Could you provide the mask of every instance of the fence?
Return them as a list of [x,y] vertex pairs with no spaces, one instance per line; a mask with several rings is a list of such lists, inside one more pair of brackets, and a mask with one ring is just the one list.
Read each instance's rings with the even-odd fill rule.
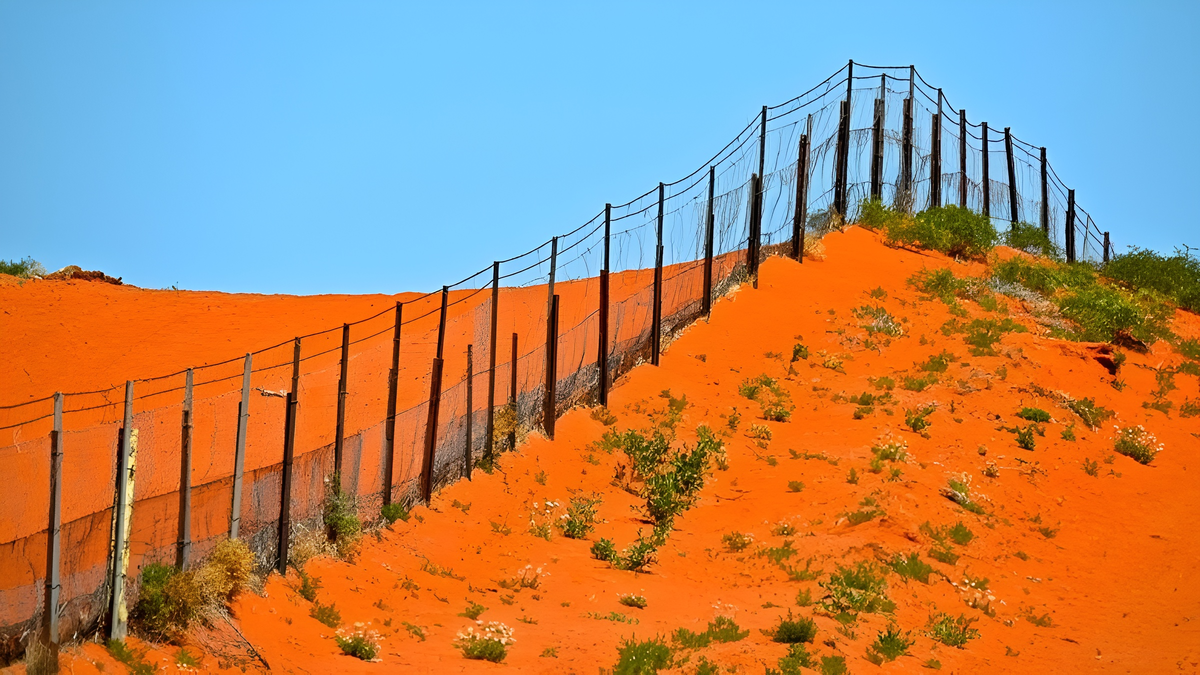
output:
[[[953,203],[987,214],[996,222],[1028,221],[1040,225],[1071,260],[1107,261],[1112,246],[1046,161],[1046,150],[968,118],[912,68],[873,67],[850,63],[809,91],[780,105],[765,107],[735,138],[695,172],[619,205],[610,205],[579,227],[519,256],[496,262],[473,276],[370,317],[213,364],[100,391],[59,394],[0,410],[0,495],[0,658],[15,659],[33,635],[55,644],[106,627],[110,636],[124,635],[124,608],[136,597],[138,570],[153,561],[186,567],[228,536],[248,542],[262,567],[285,570],[292,534],[320,526],[323,501],[335,476],[364,519],[378,520],[382,504],[421,502],[441,486],[466,475],[479,458],[506,449],[534,428],[553,436],[555,418],[577,403],[605,403],[610,383],[643,360],[657,364],[663,340],[709,311],[712,300],[742,280],[755,278],[759,261],[771,252],[800,258],[805,236],[819,236],[842,217],[853,221],[860,201],[871,196],[908,211]],[[510,419],[514,410],[517,429],[497,433],[498,418]]]

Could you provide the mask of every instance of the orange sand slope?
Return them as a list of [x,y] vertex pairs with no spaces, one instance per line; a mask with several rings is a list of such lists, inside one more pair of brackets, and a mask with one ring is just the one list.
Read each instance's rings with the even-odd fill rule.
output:
[[[328,628],[310,617],[311,604],[296,594],[297,577],[271,575],[262,595],[242,594],[233,607],[239,629],[273,669],[288,672],[470,671],[496,670],[492,664],[465,660],[451,642],[474,622],[459,615],[473,601],[488,608],[479,619],[512,626],[516,640],[501,668],[535,672],[592,672],[615,663],[622,639],[668,636],[680,627],[700,631],[716,616],[733,617],[750,635],[739,641],[676,652],[677,672],[694,672],[701,657],[749,673],[772,667],[787,650],[761,633],[789,613],[814,617],[819,630],[810,652],[845,656],[851,672],[875,672],[864,656],[871,641],[893,622],[916,639],[908,654],[882,667],[883,672],[915,671],[932,658],[947,672],[1196,672],[1200,665],[1200,584],[1192,571],[1200,550],[1193,523],[1200,506],[1200,419],[1171,417],[1141,407],[1156,384],[1152,368],[1180,360],[1162,344],[1146,355],[1130,354],[1119,375],[1127,385],[1119,392],[1089,346],[1046,338],[1012,298],[1012,316],[1031,332],[1005,335],[995,356],[971,356],[960,335],[944,336],[939,329],[951,317],[945,304],[922,299],[904,281],[921,268],[951,267],[957,275],[982,274],[982,266],[882,246],[873,234],[855,228],[827,237],[825,262],[768,260],[757,290],[746,287],[715,305],[711,323],[698,323],[670,346],[659,367],[639,366],[613,390],[610,403],[617,429],[648,428],[668,404],[659,392],[688,397],[677,442],[694,443],[697,424],[724,431],[735,408],[742,421],[726,440],[730,468],[713,471],[697,505],[683,514],[647,574],[618,571],[590,556],[591,542],[607,536],[621,549],[650,527],[638,514],[639,499],[612,484],[618,458],[590,446],[607,428],[580,409],[560,419],[555,442],[533,436],[497,470],[446,488],[407,521],[365,539],[355,562],[313,558],[305,570],[320,581],[319,602],[335,604],[346,627],[365,622],[383,635],[380,662],[367,663],[341,654]],[[863,614],[848,628],[797,598],[806,591],[819,603],[829,573],[841,566],[916,552],[938,572],[924,584],[887,573],[887,595],[897,606],[892,614]],[[855,404],[833,399],[874,390],[867,379],[920,373],[913,365],[945,350],[958,357],[934,385],[918,393],[895,388],[896,404],[854,420]],[[585,541],[528,534],[531,519],[542,522],[547,504],[594,491],[603,499],[598,529]],[[737,394],[741,381],[764,373],[781,380],[797,407],[789,423],[763,421],[756,405]],[[1166,446],[1149,467],[1112,453],[1113,423],[1148,428]],[[922,631],[937,611],[974,618],[981,635],[960,650],[935,642]],[[931,538],[920,525],[947,526],[961,521],[974,535],[953,565],[930,559]],[[855,307],[879,304],[902,321],[904,335],[869,349]],[[1010,431],[1022,406],[1042,407],[1054,417],[1032,451],[1020,449]],[[1106,428],[1091,430],[1059,402],[1056,392],[1090,398],[1117,413]],[[908,460],[871,472],[871,445],[887,433],[908,442]],[[790,542],[793,567],[823,571],[815,580],[794,581],[760,552]],[[71,654],[73,672],[120,671],[97,644]],[[970,513],[938,492],[965,473],[984,515]],[[926,438],[904,427],[904,409],[935,405]],[[530,566],[544,573],[537,589],[508,590],[502,584]],[[884,515],[854,526],[846,518],[871,498]],[[752,534],[753,544],[735,553],[721,541],[731,531]],[[1179,376],[1175,404],[1197,393],[1197,377]],[[1188,335],[1200,332],[1200,318],[1180,313],[1177,328]],[[800,340],[812,351],[789,372],[791,349]],[[752,423],[771,429],[765,449],[748,436]],[[618,594],[644,594],[646,609],[621,606]],[[967,301],[963,306],[974,317],[996,316]],[[216,670],[223,659],[207,653],[203,666]],[[1083,471],[1085,459],[1099,463],[1098,477]],[[173,649],[160,648],[147,658],[166,659]],[[879,286],[888,294],[881,301],[867,295]],[[1077,441],[1059,437],[1072,423]],[[795,531],[779,536],[781,522]]]

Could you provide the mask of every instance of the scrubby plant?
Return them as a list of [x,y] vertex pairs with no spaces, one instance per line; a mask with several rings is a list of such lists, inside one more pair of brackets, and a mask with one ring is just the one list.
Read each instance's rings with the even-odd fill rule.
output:
[[618,594],[618,600],[619,604],[640,609],[644,609],[647,605],[647,601],[645,597],[640,595],[629,593],[631,594]]
[[876,566],[868,562],[861,561],[852,567],[838,566],[826,581],[819,583],[826,593],[820,604],[821,608],[833,616],[846,615],[852,616],[859,613],[892,612],[896,606],[886,597],[886,582]]
[[206,603],[229,604],[239,591],[244,589],[252,578],[254,566],[254,554],[245,542],[235,539],[228,539],[218,543],[195,572],[195,581]]
[[1032,423],[1023,427],[1019,427],[1015,429],[1016,435],[1016,440],[1019,447],[1026,450],[1034,450],[1036,445],[1035,436],[1038,429],[1037,425]]
[[1114,449],[1119,453],[1133,459],[1142,464],[1150,464],[1158,453],[1165,448],[1163,444],[1158,442],[1155,436],[1144,429],[1140,424],[1136,426],[1116,427],[1117,433],[1114,439]]
[[673,654],[671,649],[662,638],[657,637],[639,642],[635,636],[629,639],[623,640],[621,645],[618,649],[618,660],[612,671],[613,675],[652,675],[663,669],[671,667]]
[[577,495],[571,498],[563,518],[558,522],[564,536],[575,539],[584,539],[592,532],[598,520],[598,509],[602,501],[599,495]]
[[1133,288],[1152,290],[1169,298],[1180,307],[1193,312],[1200,311],[1200,260],[1186,254],[1180,255],[1178,251],[1172,256],[1164,256],[1152,251],[1134,247],[1130,252],[1113,257],[1102,269],[1101,274],[1107,278]]
[[941,353],[930,356],[926,361],[917,364],[918,368],[924,371],[934,373],[943,373],[947,371],[950,364],[958,359],[950,352],[943,350]]
[[879,390],[890,391],[895,388],[895,382],[893,378],[882,376],[877,378],[869,378],[868,381],[872,386]]
[[877,665],[892,661],[906,654],[914,641],[907,632],[903,632],[894,624],[889,626],[886,630],[879,633],[876,639],[868,648],[867,659]]
[[808,360],[810,352],[808,347],[802,343],[796,342],[793,347],[791,362],[794,363],[800,360]]
[[1067,403],[1068,408],[1077,414],[1084,423],[1094,430],[1098,429],[1101,424],[1110,418],[1114,416],[1114,412],[1102,406],[1098,405],[1090,398],[1082,398],[1084,399],[1072,400]]
[[605,406],[601,405],[593,408],[590,414],[591,419],[599,422],[605,426],[612,426],[618,421],[615,415]]
[[465,658],[475,660],[484,660],[496,663],[503,661],[507,654],[507,648],[515,642],[512,629],[503,623],[494,621],[486,624],[478,632],[473,625],[457,634],[454,644],[461,652]]
[[749,630],[742,630],[738,624],[731,618],[723,616],[718,616],[708,623],[705,631],[698,633],[682,628],[678,629],[673,635],[673,640],[682,647],[689,649],[697,649],[706,647],[712,643],[728,643],[742,640],[749,635]]
[[135,629],[153,639],[168,641],[177,640],[195,619],[199,617],[204,607],[205,599],[194,572],[181,572],[171,566],[160,563],[151,563],[142,570],[140,590],[138,600],[130,614],[130,620]]
[[355,509],[353,498],[341,489],[340,475],[335,473],[327,479],[326,499],[323,510],[323,521],[330,541],[339,555],[345,555],[352,551],[362,533],[362,526]]
[[1059,255],[1058,249],[1050,239],[1047,233],[1040,227],[1022,222],[1016,222],[1002,237],[1004,245],[1035,255],[1050,258],[1057,259]]
[[974,356],[997,356],[995,345],[1001,341],[1003,335],[1015,332],[1027,332],[1025,327],[1009,318],[999,319],[975,319],[965,324],[953,320],[942,326],[942,332],[947,335],[961,332],[964,336],[964,342],[970,347],[969,352]]
[[757,424],[752,424],[747,432],[747,436],[754,439],[758,439],[768,441],[772,440],[772,432],[769,426]]
[[927,406],[919,408],[911,408],[905,410],[905,423],[914,433],[921,433],[932,425],[932,422],[928,419],[930,414],[935,410],[934,406]]
[[947,487],[941,489],[941,494],[954,501],[968,511],[978,514],[982,514],[985,512],[982,506],[977,503],[973,498],[970,487],[970,476],[965,473],[956,478],[949,478]]
[[885,435],[872,446],[871,450],[876,459],[882,461],[899,462],[903,462],[907,460],[907,455],[908,443],[903,439]]
[[317,592],[321,587],[319,579],[312,577],[305,572],[302,567],[297,566],[295,568],[301,582],[299,586],[296,590],[301,597],[310,602],[315,602],[317,596]]
[[1018,417],[1032,422],[1047,423],[1051,421],[1051,416],[1047,411],[1034,407],[1023,407],[1017,414]]
[[5,274],[27,279],[46,275],[46,270],[42,264],[29,256],[20,260],[9,260],[7,261],[0,259],[0,274]]
[[326,626],[333,628],[337,628],[341,622],[341,616],[334,603],[328,605],[324,605],[319,602],[315,602],[310,609],[310,616]]
[[800,675],[802,668],[814,668],[816,665],[816,661],[813,656],[807,650],[805,643],[794,643],[789,645],[787,653],[778,660],[779,675]]
[[922,269],[908,279],[907,283],[926,295],[931,299],[939,299],[948,305],[954,305],[958,296],[965,295],[970,285],[967,280],[957,278],[950,269],[938,268],[940,269]]
[[895,573],[907,579],[913,579],[924,584],[928,584],[929,575],[934,571],[932,567],[920,559],[919,555],[914,551],[908,555],[898,554],[887,564]]
[[914,219],[898,212],[888,218],[883,226],[888,242],[894,245],[912,246],[933,250],[955,257],[980,259],[996,245],[998,236],[989,219],[968,209],[953,205],[935,207],[919,213]]
[[754,539],[752,534],[734,531],[723,535],[722,542],[728,551],[733,552],[741,552],[753,544]]
[[381,638],[378,632],[368,629],[362,624],[356,624],[353,630],[342,629],[338,631],[334,639],[344,654],[366,661],[374,660],[379,651]]
[[487,610],[486,607],[477,602],[472,602],[458,615],[473,620],[477,620],[479,616]]
[[903,334],[903,329],[900,323],[888,312],[883,307],[864,305],[852,310],[853,317],[866,322],[860,325],[871,335],[881,334],[890,337],[898,337]]
[[781,617],[778,623],[772,628],[763,630],[763,634],[775,642],[788,644],[811,643],[816,635],[817,629],[815,621],[809,617],[793,617],[790,609],[786,618]]
[[944,613],[938,613],[930,617],[927,627],[927,634],[932,638],[944,644],[952,647],[963,648],[969,640],[979,638],[979,631],[970,627],[977,620],[960,614],[957,618]]
[[406,522],[411,518],[408,510],[402,504],[396,503],[391,503],[382,506],[381,511],[381,516],[389,525],[393,524],[398,520]]
[[906,376],[902,379],[901,386],[905,390],[917,392],[923,391],[930,386],[938,382],[935,374],[929,374],[921,377],[915,376]]
[[105,644],[107,651],[118,662],[124,664],[132,675],[152,675],[158,671],[157,666],[145,661],[146,650],[135,651],[122,640],[116,639],[110,639]]

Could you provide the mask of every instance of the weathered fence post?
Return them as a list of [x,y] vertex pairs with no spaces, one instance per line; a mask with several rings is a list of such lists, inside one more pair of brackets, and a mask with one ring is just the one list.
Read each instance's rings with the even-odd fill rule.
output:
[[1103,263],[1106,264],[1110,261],[1110,250],[1111,246],[1110,241],[1110,233],[1106,231],[1103,234]]
[[193,427],[193,369],[189,368],[186,372],[185,378],[181,436],[181,462],[179,492],[179,512],[176,566],[180,571],[188,568],[191,546],[190,522],[191,518],[191,462]]
[[336,487],[339,493],[342,489],[343,471],[344,438],[345,408],[347,393],[348,364],[350,340],[350,324],[343,324],[340,358],[340,370],[338,387],[336,415],[334,459],[335,472],[338,483]]
[[749,223],[749,235],[747,243],[747,271],[754,287],[757,288],[757,273],[759,252],[760,230],[762,177],[758,174],[752,174],[750,184]]
[[1075,191],[1072,189],[1068,189],[1068,205],[1065,228],[1066,252],[1067,263],[1071,263],[1075,262]]
[[59,600],[61,588],[60,577],[61,543],[61,508],[63,441],[63,419],[64,395],[60,392],[56,392],[53,401],[53,426],[51,434],[50,479],[47,549],[47,564],[42,622],[42,643],[50,649],[51,664],[57,664],[59,640]]
[[913,168],[912,163],[913,141],[913,100],[911,95],[903,101],[903,107],[901,174],[901,180],[902,200],[900,206],[907,212],[911,212],[913,208]]
[[965,209],[967,206],[967,199],[968,193],[967,186],[968,182],[967,149],[967,125],[965,109],[960,109],[959,122],[960,127],[959,132],[960,176],[959,187],[959,206]]
[[544,372],[547,378],[547,384],[543,391],[543,430],[549,438],[553,439],[553,415],[545,416],[545,410],[552,410],[549,403],[550,397],[549,377],[554,365],[555,354],[553,349],[556,335],[552,320],[552,314],[554,309],[557,254],[557,237],[553,237],[551,241],[551,250],[548,283],[548,299],[546,319],[545,357]]
[[518,361],[518,333],[513,331],[511,341],[510,394],[509,399],[509,403],[512,407],[513,417],[513,425],[508,435],[509,445],[509,450],[515,450],[516,446],[516,428],[519,420],[518,411],[518,377],[517,373]]
[[942,206],[941,195],[941,114],[938,112],[932,115],[931,123],[930,185],[929,190],[930,198],[930,208]]
[[799,262],[803,263],[804,243],[807,214],[807,200],[809,173],[809,136],[806,132],[800,136],[797,165],[796,202],[793,226],[793,258]]
[[443,355],[447,316],[448,298],[448,286],[443,286],[441,297],[441,304],[436,353],[431,365],[430,392],[428,404],[424,450],[423,455],[421,486],[421,496],[424,502],[428,504],[432,497],[433,476],[438,429],[443,367]]
[[601,406],[606,406],[608,401],[608,366],[609,344],[609,266],[611,211],[611,204],[606,204],[604,214],[604,240],[601,269],[599,275],[599,283],[600,301],[598,320],[598,352],[597,357],[598,379],[598,401]]
[[127,636],[127,613],[124,600],[129,528],[132,506],[132,492],[131,488],[132,470],[133,437],[135,432],[133,423],[134,381],[126,381],[123,423],[120,433],[120,441],[117,462],[116,491],[116,512],[114,520],[113,544],[109,584],[111,594],[109,612],[109,639],[122,640]]
[[846,182],[847,178],[849,123],[849,105],[846,100],[840,103],[839,124],[836,140],[835,165],[834,200],[834,211],[844,219],[847,214],[846,194],[847,190]]
[[708,198],[706,203],[705,226],[705,241],[703,271],[703,284],[701,306],[701,312],[707,318],[711,316],[714,231],[715,168],[710,165],[708,184]]
[[665,186],[660,181],[656,233],[656,245],[655,266],[653,282],[652,333],[651,356],[652,365],[658,366],[660,362],[662,322],[663,236],[663,225],[665,194]]
[[1021,221],[1019,209],[1015,170],[1015,165],[1010,127],[1006,127],[1004,132],[1009,188],[1010,214],[1012,225],[1015,229],[1016,224]]
[[883,147],[884,103],[883,99],[875,99],[872,130],[872,148],[870,174],[870,194],[872,200],[879,201],[882,197]]
[[242,501],[246,439],[249,417],[249,405],[252,370],[252,353],[247,353],[244,360],[244,369],[242,381],[242,395],[238,410],[238,422],[235,446],[230,527],[230,539],[238,539],[240,531],[240,518]]
[[294,341],[294,346],[291,390],[288,394],[285,418],[284,453],[281,471],[281,498],[279,532],[279,554],[277,571],[282,575],[286,575],[286,570],[289,560],[290,539],[291,495],[292,472],[298,415],[301,350],[301,338],[297,337]]
[[500,277],[500,262],[493,262],[493,273],[491,305],[491,321],[489,339],[489,377],[486,420],[486,432],[484,456],[489,462],[494,455],[494,418],[497,346],[499,285]]
[[466,355],[466,419],[465,423],[466,433],[463,474],[467,480],[471,480],[473,461],[472,447],[473,417],[473,345],[468,344]]
[[388,393],[383,454],[384,462],[383,505],[388,505],[392,503],[392,496],[394,476],[395,433],[396,411],[398,400],[398,377],[402,328],[403,302],[396,301],[395,312],[392,352],[388,383]]
[[546,348],[547,354],[547,363],[543,414],[544,418],[544,428],[549,439],[553,440],[555,435],[557,363],[559,296],[555,294],[552,298],[548,322],[549,328]]
[[988,124],[985,122],[981,122],[982,144],[982,180],[983,214],[990,219],[991,215],[989,156]]
[[1040,147],[1040,189],[1041,193],[1040,216],[1040,224],[1043,231],[1048,237],[1049,233],[1048,172],[1047,166],[1046,147]]

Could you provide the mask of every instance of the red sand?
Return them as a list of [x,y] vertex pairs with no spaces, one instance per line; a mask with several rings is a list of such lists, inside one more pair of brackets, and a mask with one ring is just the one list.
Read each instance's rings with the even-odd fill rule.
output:
[[[1200,502],[1193,475],[1199,469],[1200,419],[1171,417],[1141,407],[1155,386],[1152,368],[1180,360],[1162,344],[1146,356],[1131,353],[1120,374],[1128,386],[1118,392],[1086,346],[1027,333],[1005,335],[998,357],[970,357],[960,336],[944,337],[938,329],[950,316],[943,303],[922,300],[904,281],[922,267],[952,267],[959,276],[983,271],[939,256],[884,248],[870,232],[853,228],[826,238],[826,262],[768,260],[757,291],[745,286],[670,346],[659,368],[640,366],[618,384],[609,401],[620,429],[648,426],[647,412],[663,408],[662,390],[688,397],[679,437],[689,442],[698,423],[721,429],[735,406],[743,416],[738,432],[727,441],[730,469],[714,472],[697,506],[684,514],[647,575],[616,570],[589,555],[590,542],[605,535],[624,548],[645,525],[633,508],[638,499],[611,484],[617,457],[588,449],[605,429],[583,408],[560,418],[555,442],[535,437],[502,460],[501,470],[444,489],[408,520],[365,540],[355,562],[316,558],[305,569],[321,583],[318,600],[336,605],[346,626],[364,622],[385,635],[379,663],[366,663],[340,654],[328,628],[309,617],[310,604],[295,593],[296,577],[271,575],[262,595],[242,594],[232,607],[241,631],[274,669],[290,672],[476,671],[589,672],[614,665],[622,638],[667,635],[682,627],[699,631],[716,615],[732,616],[751,635],[739,641],[698,650],[677,672],[693,672],[700,656],[750,673],[772,666],[786,650],[760,633],[789,612],[815,617],[819,630],[812,652],[845,655],[852,673],[875,670],[863,657],[870,642],[892,621],[916,637],[908,655],[881,667],[885,672],[915,671],[933,657],[949,672],[1198,672],[1200,658],[1200,585],[1192,572],[1200,550],[1193,524]],[[925,585],[888,573],[888,596],[898,605],[893,615],[863,614],[852,631],[795,600],[801,589],[822,597],[818,581],[791,581],[755,551],[788,540],[818,569],[916,551],[939,572]],[[939,383],[920,393],[896,389],[895,415],[852,420],[853,404],[832,402],[831,394],[873,391],[867,378],[914,373],[914,364],[944,350],[959,357]],[[1116,412],[1118,425],[1144,424],[1166,446],[1149,467],[1112,453],[1112,426],[1092,431],[1038,387],[1093,399]],[[588,541],[537,538],[527,533],[531,511],[581,491],[600,493],[602,523]],[[481,621],[500,621],[515,629],[516,642],[502,666],[464,660],[452,644],[456,633],[474,623],[458,615],[472,601],[487,606]],[[780,378],[798,405],[790,423],[763,422],[755,405],[736,393],[741,380],[763,373]],[[905,335],[877,351],[865,349],[853,308],[874,302],[866,293],[879,285],[889,294],[881,304],[904,322]],[[389,299],[280,299],[235,310],[245,324],[266,327],[279,317],[255,314],[263,308],[281,312],[290,303],[323,303],[327,323]],[[962,521],[976,534],[954,566],[927,558],[931,540],[918,529],[926,520],[936,526]],[[974,616],[981,636],[961,650],[943,646],[921,633],[931,612]],[[868,471],[871,444],[888,431],[908,442],[910,456],[897,482]],[[1054,417],[1034,451],[1020,450],[1006,426],[1025,405],[1047,409]],[[965,472],[990,517],[971,514],[938,494],[949,478]],[[70,652],[71,673],[120,670],[97,644]],[[965,576],[988,579],[994,617],[966,605]],[[928,439],[904,429],[904,408],[936,403]],[[537,590],[508,591],[499,585],[530,565],[547,573]],[[852,527],[842,515],[873,496],[887,516]],[[756,543],[741,553],[728,552],[720,538],[733,530],[753,534]],[[789,376],[786,360],[800,335],[813,353]],[[774,436],[764,451],[745,435],[751,423],[770,426]],[[1197,377],[1178,376],[1174,404],[1198,393]],[[649,601],[644,611],[617,604],[619,593],[639,593]],[[843,356],[845,373],[820,367],[820,352]],[[85,288],[89,297],[111,293],[168,294],[104,286]],[[1180,313],[1177,330],[1200,334],[1200,318]],[[787,538],[771,535],[772,526],[787,520],[798,532]],[[595,618],[616,611],[636,620],[636,625]],[[1074,420],[1077,442],[1062,441],[1059,433]],[[1081,470],[1086,458],[1101,463],[1098,478]],[[793,458],[789,451],[826,454],[831,460]],[[55,372],[49,355],[33,381]],[[1034,625],[1027,614],[1049,615],[1051,626]],[[1000,467],[996,479],[981,473],[988,461]],[[411,635],[404,622],[424,628],[424,641]],[[171,359],[166,349],[153,365],[157,371]],[[803,492],[789,492],[788,481],[804,481]],[[1011,299],[1015,318],[1034,328]],[[972,316],[987,316],[976,304],[966,302]],[[163,659],[175,650],[163,647],[151,656]],[[203,665],[216,669],[219,659],[208,654]],[[429,562],[454,576],[431,573]],[[304,329],[294,322],[283,335]],[[859,483],[845,480],[853,467]]]

